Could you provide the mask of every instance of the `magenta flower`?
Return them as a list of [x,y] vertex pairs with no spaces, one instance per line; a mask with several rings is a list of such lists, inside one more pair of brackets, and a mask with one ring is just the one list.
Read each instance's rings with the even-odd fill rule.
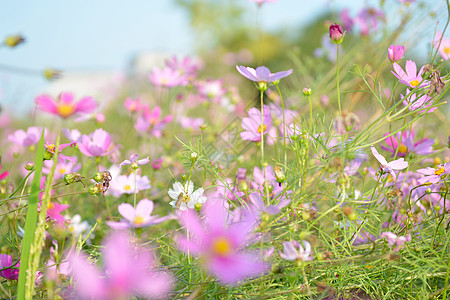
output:
[[78,142],[78,146],[80,150],[84,155],[92,157],[98,157],[107,155],[115,150],[118,147],[113,147],[111,141],[111,137],[109,133],[100,128],[96,130],[88,136],[89,135],[84,135],[80,137],[80,141]]
[[405,236],[400,236],[400,237],[395,234],[391,232],[384,232],[381,234],[381,238],[387,237],[386,238],[390,247],[396,246],[396,248],[392,251],[397,252],[402,248],[403,248],[404,243],[408,241],[411,241],[411,235],[409,234]]
[[314,259],[314,258],[311,251],[311,246],[309,242],[305,241],[303,241],[304,248],[300,244],[300,243],[294,240],[295,241],[287,241],[283,243],[283,252],[279,252],[280,257],[283,259],[293,261],[310,261]]
[[139,165],[144,165],[150,162],[149,157],[148,157],[144,159],[138,160],[139,156],[138,154],[133,154],[130,156],[130,160],[124,160],[119,166],[121,167],[125,165],[132,165],[130,166],[134,169],[137,169]]
[[200,262],[202,262],[205,268],[223,284],[234,284],[243,279],[252,276],[259,276],[268,270],[268,265],[262,261],[260,257],[254,252],[246,251],[242,248],[249,242],[250,235],[256,224],[256,217],[254,213],[248,212],[240,221],[227,226],[227,220],[228,212],[222,201],[210,201],[204,208],[204,212],[206,219],[202,219],[191,210],[186,211],[179,215],[180,222],[190,237],[180,237],[177,242],[179,247],[183,252],[203,258]]
[[336,44],[340,44],[343,41],[344,35],[341,25],[339,25],[335,23],[335,24],[330,25],[329,30],[329,36],[331,41]]
[[153,299],[165,298],[170,290],[173,282],[171,276],[164,272],[157,271],[153,253],[149,250],[134,246],[130,242],[132,238],[129,234],[123,231],[119,231],[112,234],[108,237],[102,249],[103,259],[105,269],[105,273],[89,263],[88,258],[83,254],[70,253],[69,259],[72,269],[72,274],[75,281],[75,289],[77,296],[86,299],[96,299],[100,300],[119,299],[128,299],[133,296],[144,297]]
[[[34,145],[38,143],[42,133],[42,128],[36,127],[29,127],[26,132],[23,130],[18,130],[8,136],[8,140],[19,146],[28,147]],[[47,133],[47,131],[44,127],[44,138],[45,140]]]
[[429,167],[417,170],[418,173],[425,175],[425,177],[419,179],[418,182],[421,184],[429,183],[434,184],[440,181],[446,174],[450,174],[450,162],[448,163],[447,163],[436,166],[436,168]]
[[[406,74],[403,70],[398,64],[394,62],[393,67],[395,71],[396,72],[392,71],[391,72],[394,76],[400,80],[400,83],[404,84],[412,88],[414,88],[418,86],[423,80],[422,76],[424,67],[421,68],[417,74],[417,67],[415,62],[411,60],[407,60],[405,66]],[[421,85],[421,87],[428,85],[428,83],[424,81]]]
[[187,85],[187,79],[185,75],[183,75],[177,70],[171,69],[173,68],[166,67],[162,69],[157,67],[155,67],[152,72],[149,76],[150,81],[157,86],[172,87],[179,86],[183,86]]
[[264,110],[263,123],[261,126],[261,112],[256,108],[251,108],[248,112],[249,117],[245,117],[242,121],[242,126],[245,131],[240,133],[242,139],[256,142],[261,141],[261,135],[268,133],[272,125],[272,121],[271,112],[268,106],[264,105]]
[[[51,200],[48,204],[47,211],[47,216],[58,224],[63,226],[64,224],[65,226],[65,219],[63,215],[60,213],[69,207],[69,205],[60,204],[56,202],[51,202]],[[38,209],[40,209],[42,204],[42,200],[38,205]]]
[[239,73],[243,76],[252,81],[260,83],[272,83],[290,75],[291,74],[293,70],[291,69],[287,71],[283,71],[275,73],[272,74],[268,68],[264,66],[257,67],[256,70],[250,67],[238,66],[236,64],[236,68]]
[[162,136],[162,131],[168,123],[172,122],[172,115],[169,115],[161,119],[161,109],[159,106],[155,107],[151,112],[148,106],[145,106],[143,116],[139,117],[135,125],[136,130],[143,132],[149,132],[154,136],[158,138]]
[[[2,173],[0,173],[0,180],[1,180],[7,177],[8,175],[9,177],[9,173],[10,172],[6,171]],[[1,164],[0,163],[0,172],[2,168]]]
[[79,102],[74,103],[74,94],[67,92],[63,92],[65,93],[61,93],[56,101],[49,95],[41,95],[36,98],[35,102],[40,110],[59,116],[64,119],[78,113],[91,113],[96,110],[97,104],[92,97],[83,97]]
[[[401,132],[397,132],[395,136],[391,136],[385,139],[387,146],[381,145],[381,148],[392,153],[393,157],[397,151],[397,156],[401,157],[405,157],[407,153],[414,153],[420,155],[427,155],[433,153],[432,146],[434,143],[433,139],[424,139],[414,142],[414,138],[415,134],[413,130],[408,130],[403,132],[403,137]],[[390,135],[389,131],[385,136]]]
[[111,227],[115,229],[140,228],[158,224],[168,220],[171,216],[159,217],[157,215],[153,216],[151,214],[154,208],[154,204],[152,200],[144,199],[137,204],[135,209],[131,204],[123,203],[118,206],[118,210],[121,215],[124,219],[120,222],[115,222],[109,221],[105,222]]
[[[75,163],[77,159],[63,154],[62,155],[61,151],[66,148],[75,146],[78,142],[70,142],[72,143],[60,144],[58,150],[59,150],[58,159],[61,162],[69,161]],[[46,160],[50,160],[53,156],[55,154],[56,148],[55,144],[48,142],[46,142],[44,146],[45,151],[44,154],[44,159]]]
[[391,45],[388,49],[388,57],[391,62],[396,62],[402,59],[403,56],[405,51],[405,47],[400,45]]
[[10,255],[4,254],[0,254],[0,269],[3,269],[11,266],[11,268],[6,270],[0,271],[0,276],[6,279],[11,280],[18,280],[19,274],[19,269],[20,262],[13,266],[12,258]]
[[124,103],[125,108],[129,111],[133,113],[134,112],[139,111],[145,107],[145,105],[141,103],[140,99],[137,99],[133,101],[131,98],[127,98]]
[[434,42],[433,41],[434,48],[437,48],[441,56],[444,60],[448,60],[450,57],[450,38],[448,38],[442,37],[442,33],[438,32],[436,36]]
[[388,163],[384,157],[378,153],[378,151],[374,148],[376,147],[371,146],[371,150],[376,159],[380,162],[380,171],[383,173],[388,173],[393,177],[393,181],[395,182],[396,176],[394,170],[400,170],[404,169],[408,167],[408,162],[405,162],[403,158],[398,159],[390,162]]
[[410,104],[411,102],[411,105],[407,108],[411,111],[416,111],[416,109],[418,113],[423,113],[425,112],[430,113],[434,111],[438,107],[432,107],[434,108],[426,109],[429,107],[433,104],[433,101],[431,97],[430,97],[426,94],[424,94],[418,98],[417,97],[417,93],[411,93],[411,92],[407,87],[406,92],[406,97],[401,94],[400,95],[401,99],[403,99],[403,104],[406,106]]

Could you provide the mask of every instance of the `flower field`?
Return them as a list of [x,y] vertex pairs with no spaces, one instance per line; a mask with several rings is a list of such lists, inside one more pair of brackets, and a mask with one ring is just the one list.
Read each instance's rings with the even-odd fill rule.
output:
[[[29,110],[21,116],[11,116],[5,108],[0,115],[0,218],[1,222],[0,265],[0,299],[450,299],[450,109],[448,104],[450,41],[447,24],[437,23],[430,12],[433,30],[407,38],[417,19],[414,14],[431,8],[417,0],[390,0],[354,12],[344,8],[317,22],[310,51],[295,44],[274,46],[263,29],[264,19],[258,20],[252,48],[229,46],[229,50],[198,51],[198,55],[186,56],[174,55],[158,63],[144,76],[125,76],[108,97],[80,94],[68,89],[57,94],[41,93],[29,100]],[[12,35],[5,37],[0,53],[27,46],[26,36]],[[276,0],[251,0],[258,14],[276,4]],[[63,70],[44,69],[43,76],[54,83],[65,76]],[[428,52],[421,55],[411,49],[417,43],[426,42]],[[244,38],[236,32],[236,37],[222,36],[222,47],[231,40]],[[391,24],[389,12],[393,6],[399,23]],[[450,3],[442,0],[442,8],[450,10]],[[190,1],[178,1],[187,8]]]

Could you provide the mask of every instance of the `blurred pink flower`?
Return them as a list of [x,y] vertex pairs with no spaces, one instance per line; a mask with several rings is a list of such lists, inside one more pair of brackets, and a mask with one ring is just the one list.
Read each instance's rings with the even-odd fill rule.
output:
[[261,6],[265,3],[274,3],[278,1],[279,0],[248,0],[255,3],[259,6]]
[[[387,144],[387,147],[381,144],[381,148],[392,153],[393,157],[397,151],[397,157],[405,157],[407,153],[412,153],[420,155],[427,155],[433,153],[432,146],[434,144],[434,140],[425,138],[414,143],[415,132],[411,130],[407,130],[402,133],[398,131],[395,136],[392,136],[385,139],[385,144]],[[389,131],[385,136],[390,135]]]
[[178,121],[183,128],[187,129],[191,129],[196,130],[200,129],[200,127],[204,122],[205,121],[201,118],[195,118],[187,117],[183,116],[183,117],[178,118]]
[[215,80],[209,79],[205,81],[197,81],[195,84],[199,92],[200,96],[204,97],[204,98],[218,102],[220,102],[221,97],[225,96],[226,90],[223,86],[222,80]]
[[63,128],[62,131],[64,135],[67,138],[72,142],[78,141],[80,139],[81,135],[81,133],[76,129],[70,130],[66,128]]
[[166,60],[165,62],[166,66],[173,70],[178,70],[181,74],[185,75],[191,80],[195,78],[197,74],[197,72],[201,67],[201,63],[197,60],[191,58],[191,57],[187,56],[180,60],[175,56],[171,58]]
[[369,31],[377,29],[379,21],[384,21],[385,19],[385,15],[383,11],[372,7],[368,7],[361,10],[358,15],[355,19],[355,23],[357,23],[358,24],[360,28],[361,34],[366,35],[370,33]]
[[[0,173],[0,180],[1,180],[7,177],[8,175],[9,177],[9,173],[10,172],[6,171],[2,173]],[[1,164],[0,163],[0,172],[2,168]]]
[[139,156],[138,154],[133,154],[130,156],[130,160],[124,160],[119,166],[121,167],[125,165],[132,165],[130,166],[134,169],[138,167],[139,165],[143,165],[149,163],[149,157],[148,157],[144,159],[138,160]]
[[111,137],[109,133],[100,128],[96,130],[88,136],[89,135],[82,135],[79,140],[78,145],[79,149],[84,155],[92,157],[98,157],[107,155],[115,150],[118,147],[113,147],[111,141]]
[[133,101],[131,98],[127,98],[124,103],[125,108],[129,111],[133,113],[139,111],[145,107],[145,105],[141,103],[140,99],[138,97],[137,99]]
[[19,274],[19,270],[20,262],[13,266],[12,258],[10,255],[4,254],[0,254],[0,269],[3,269],[11,266],[11,268],[6,270],[0,271],[0,276],[6,279],[11,280],[18,280]]
[[121,215],[124,219],[120,222],[107,221],[106,224],[115,229],[140,228],[158,224],[168,220],[171,216],[160,217],[156,215],[152,216],[151,214],[154,208],[154,204],[153,201],[147,199],[143,199],[136,205],[136,209],[131,204],[123,203],[118,206],[118,210]]
[[89,263],[88,258],[83,254],[70,253],[69,257],[69,261],[72,268],[72,274],[75,281],[75,290],[78,296],[82,298],[103,300],[116,299],[127,299],[133,296],[144,297],[154,299],[165,298],[172,287],[173,281],[170,275],[164,272],[157,271],[152,251],[131,245],[132,236],[122,230],[111,234],[106,240],[102,249],[103,259],[106,271],[103,272]]
[[[76,158],[72,157],[62,154],[62,150],[68,147],[72,147],[76,145],[78,143],[76,142],[72,142],[70,143],[60,144],[58,150],[59,150],[58,159],[61,162],[69,161],[74,162],[76,162]],[[53,159],[52,158],[55,153],[56,149],[56,145],[50,142],[46,142],[44,145],[45,152],[44,153],[44,159],[47,160]]]
[[35,102],[40,110],[59,116],[64,119],[78,113],[91,113],[95,111],[97,107],[97,103],[93,99],[92,97],[83,97],[79,102],[74,103],[74,94],[67,92],[63,92],[65,93],[61,93],[56,101],[49,95],[41,95],[36,98]]
[[378,153],[378,152],[375,147],[371,146],[371,150],[376,159],[380,162],[380,169],[382,173],[388,173],[393,177],[393,181],[395,182],[396,176],[394,170],[400,170],[404,169],[408,167],[408,162],[404,161],[404,159],[402,158],[392,161],[388,163],[384,157]]
[[269,132],[271,128],[272,124],[272,120],[271,113],[269,106],[264,105],[264,110],[263,123],[261,126],[261,112],[256,108],[251,108],[248,112],[249,117],[243,118],[242,122],[242,126],[244,131],[240,133],[242,139],[256,142],[261,141],[261,135]]
[[405,51],[405,47],[400,45],[391,45],[388,49],[388,57],[391,62],[396,62],[402,59],[403,56]]
[[354,23],[353,19],[350,17],[349,10],[348,8],[344,9],[343,9],[340,14],[340,19],[342,23],[342,26],[344,30],[349,32],[353,29]]
[[228,212],[221,201],[210,201],[204,208],[205,219],[199,217],[191,210],[184,212],[179,215],[179,220],[183,227],[190,236],[188,238],[181,236],[177,239],[178,247],[185,253],[203,258],[199,261],[203,263],[205,268],[223,284],[234,284],[241,280],[251,276],[259,276],[268,270],[268,266],[259,256],[256,252],[244,251],[244,246],[248,244],[252,232],[256,224],[257,219],[255,214],[249,211],[243,216],[241,220],[227,226]]
[[314,259],[313,254],[312,256],[311,246],[309,242],[305,241],[302,242],[304,246],[304,247],[301,246],[299,242],[294,240],[295,241],[287,241],[283,243],[283,252],[279,252],[280,257],[283,259],[293,261],[310,261]]
[[418,99],[417,93],[411,93],[411,92],[407,87],[406,92],[406,97],[402,94],[400,94],[401,99],[403,99],[403,104],[406,106],[410,104],[411,102],[411,105],[407,108],[411,111],[416,111],[417,109],[417,113],[423,113],[425,112],[430,113],[437,109],[437,107],[432,107],[434,108],[426,109],[429,107],[433,104],[433,99],[426,94],[421,95]]
[[[64,177],[65,174],[67,174],[79,171],[81,168],[81,164],[76,164],[77,158],[75,157],[69,161],[67,162],[61,161],[57,163],[54,175],[54,180],[57,180]],[[49,174],[51,169],[53,165],[53,160],[47,160],[43,163],[44,165],[41,172],[44,174]]]
[[172,87],[179,86],[183,86],[187,85],[187,79],[185,75],[183,75],[177,70],[171,69],[173,68],[166,67],[162,69],[156,66],[152,71],[152,72],[149,76],[150,81],[157,86]]
[[[411,60],[407,60],[405,66],[406,74],[403,70],[397,63],[393,62],[393,67],[395,71],[396,72],[392,71],[391,72],[394,76],[400,80],[400,83],[404,84],[412,88],[419,86],[423,79],[421,75],[423,74],[423,66],[419,71],[419,73],[417,73],[417,69],[416,64],[415,62]],[[425,80],[421,85],[421,87],[428,85],[428,84]]]
[[171,114],[161,119],[161,108],[157,105],[151,112],[147,105],[144,109],[144,113],[140,116],[135,124],[135,128],[139,131],[145,133],[150,133],[154,136],[158,138],[162,136],[162,131],[168,123],[170,123],[173,118]]
[[236,66],[237,71],[243,76],[252,81],[260,83],[272,83],[290,75],[293,70],[291,69],[287,71],[283,71],[275,73],[271,73],[269,69],[264,66],[260,66],[255,69],[248,67],[240,66]]
[[[18,130],[8,136],[9,141],[10,141],[19,146],[28,147],[34,145],[38,143],[42,133],[42,128],[36,127],[29,127],[26,132],[23,130]],[[47,129],[44,128],[44,140],[46,137],[47,133]]]
[[400,237],[395,234],[391,232],[384,232],[381,234],[381,238],[387,237],[386,238],[390,247],[396,246],[396,249],[395,247],[394,252],[398,252],[401,248],[403,248],[404,243],[408,241],[411,241],[411,235],[409,234],[405,236],[400,236]]
[[[272,145],[280,138],[284,137],[284,125],[282,121],[283,119],[283,112],[282,108],[274,103],[270,103],[270,110],[272,119],[274,124],[279,124],[279,125],[271,127],[268,133],[269,138],[268,140],[268,144]],[[286,136],[288,137],[293,135],[293,131],[292,129],[294,125],[293,123],[298,114],[296,111],[285,109],[285,114],[284,112],[285,117],[286,129]]]
[[151,161],[151,165],[154,170],[158,170],[162,167],[163,159],[161,158],[157,158],[159,159],[154,159]]
[[[60,213],[69,207],[69,205],[61,204],[54,202],[50,201],[48,204],[47,211],[47,216],[51,219],[55,221],[59,225],[65,225],[65,219],[63,215]],[[38,209],[40,210],[42,203],[42,201],[38,203]]]
[[435,39],[433,42],[434,48],[438,49],[439,52],[441,56],[444,60],[448,60],[450,57],[450,38],[443,37],[441,32],[438,32],[436,35]]
[[114,176],[110,182],[110,186],[107,193],[110,193],[116,197],[118,197],[123,194],[132,194],[140,192],[140,191],[150,189],[151,187],[150,181],[147,176],[136,175],[136,181],[134,173],[129,175],[122,175]]

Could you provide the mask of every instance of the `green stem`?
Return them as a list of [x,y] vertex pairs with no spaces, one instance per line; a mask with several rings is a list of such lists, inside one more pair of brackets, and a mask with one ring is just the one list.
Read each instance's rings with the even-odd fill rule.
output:
[[338,99],[339,115],[342,116],[341,106],[340,97],[339,76],[339,52],[340,46],[341,45],[337,44],[337,62],[336,67],[337,71],[337,93]]
[[286,134],[286,125],[285,114],[285,110],[283,98],[280,90],[278,84],[275,84],[276,87],[279,95],[280,97],[282,107],[282,111],[283,117],[282,115],[283,121],[282,119],[283,125],[283,138],[284,156],[284,168],[287,168],[287,159]]
[[[261,89],[260,94],[261,112],[261,123],[260,127],[261,135],[260,145],[261,155],[261,164],[264,169],[264,131],[265,133],[264,126],[264,112],[263,93],[264,93]],[[265,172],[264,173],[265,175]]]

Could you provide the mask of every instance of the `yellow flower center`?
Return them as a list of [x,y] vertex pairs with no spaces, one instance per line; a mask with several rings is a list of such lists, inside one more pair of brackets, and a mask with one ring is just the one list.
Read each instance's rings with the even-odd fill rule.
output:
[[435,175],[438,175],[439,176],[445,172],[445,170],[443,166],[440,167],[435,170]]
[[215,254],[223,256],[227,256],[231,254],[232,252],[232,246],[230,240],[225,237],[219,237],[214,240],[212,245],[212,249]]
[[258,134],[259,133],[265,132],[267,127],[265,127],[267,126],[263,124],[261,127],[261,125],[259,126],[257,132],[258,130]]
[[401,144],[398,148],[398,152],[401,153],[405,154],[406,152],[407,154],[408,148],[403,144]]
[[47,150],[52,153],[55,153],[55,145],[53,144],[49,144],[47,145],[46,146]]
[[62,168],[59,170],[60,174],[65,174],[66,173],[66,169]]
[[75,106],[71,104],[60,104],[62,105],[58,105],[57,110],[58,114],[63,118],[67,118],[74,114],[75,110]]
[[49,210],[53,208],[54,206],[54,204],[53,203],[49,201],[47,208],[47,210]]
[[143,224],[144,222],[144,218],[141,216],[136,216],[134,220],[134,224],[137,225]]
[[450,54],[450,47],[444,47],[443,52],[448,55]]
[[411,82],[410,80],[410,85],[414,87],[417,87],[415,86],[419,85],[420,82],[417,80],[412,80]]
[[124,190],[127,191],[131,190],[131,186],[127,184],[127,185],[124,186]]

